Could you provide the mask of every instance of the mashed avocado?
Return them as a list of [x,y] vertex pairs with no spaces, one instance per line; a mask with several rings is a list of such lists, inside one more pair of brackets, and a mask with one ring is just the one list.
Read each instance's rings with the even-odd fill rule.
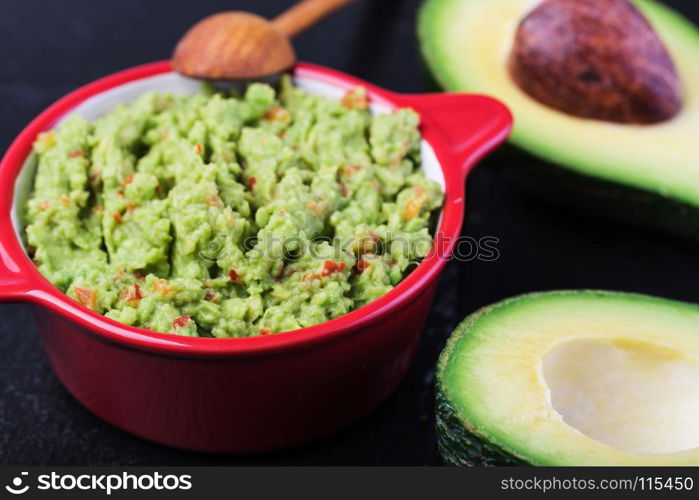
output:
[[40,273],[82,305],[123,323],[157,331],[190,336],[245,337],[295,330],[338,317],[384,295],[402,279],[411,265],[432,248],[428,228],[433,212],[442,205],[441,188],[418,169],[420,148],[419,117],[409,108],[372,117],[363,88],[357,88],[340,101],[315,96],[293,87],[287,78],[278,94],[269,85],[252,84],[241,98],[210,94],[186,96],[150,93],[92,123],[73,115],[56,130],[40,134],[34,146],[39,159],[33,195],[28,203],[26,237]]

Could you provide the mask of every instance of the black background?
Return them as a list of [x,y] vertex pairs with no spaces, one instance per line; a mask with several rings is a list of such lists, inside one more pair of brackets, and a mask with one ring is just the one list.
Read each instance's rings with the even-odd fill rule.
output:
[[[468,182],[468,209],[464,233],[475,237],[492,236],[499,238],[500,258],[495,262],[451,262],[445,271],[416,362],[397,392],[371,415],[331,438],[279,453],[240,457],[203,455],[174,450],[134,438],[106,424],[82,408],[61,386],[52,372],[38,342],[29,309],[21,305],[0,305],[0,463],[14,465],[221,465],[233,464],[356,465],[413,465],[440,464],[433,432],[433,365],[450,332],[463,317],[483,305],[523,292],[567,288],[599,288],[647,293],[697,302],[699,267],[696,246],[664,236],[559,211],[528,198],[504,181],[487,160],[474,171]],[[0,0],[0,150],[4,151],[21,128],[47,105],[74,88],[106,74],[141,63],[167,58],[180,35],[195,21],[211,13],[230,9],[250,10],[271,18],[293,2],[286,0]],[[419,0],[362,0],[295,40],[300,59],[336,68],[392,90],[414,93],[429,90],[420,65],[414,31]],[[699,23],[699,3],[689,0],[666,1]]]

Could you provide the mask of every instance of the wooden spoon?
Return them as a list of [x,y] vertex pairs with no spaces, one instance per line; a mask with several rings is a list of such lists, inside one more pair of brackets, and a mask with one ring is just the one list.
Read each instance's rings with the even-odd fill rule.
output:
[[245,12],[225,12],[209,16],[193,26],[178,43],[173,56],[172,63],[174,70],[188,77],[213,81],[232,81],[262,79],[288,69],[296,63],[296,55],[289,39],[313,25],[336,10],[355,0],[303,0],[271,22],[257,15]]

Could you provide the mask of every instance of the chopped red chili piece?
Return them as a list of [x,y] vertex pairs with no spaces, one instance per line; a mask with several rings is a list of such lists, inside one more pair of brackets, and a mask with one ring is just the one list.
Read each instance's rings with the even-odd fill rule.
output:
[[266,336],[267,335],[271,335],[272,333],[273,332],[269,329],[265,328],[260,328],[259,331],[260,335]]
[[80,304],[90,309],[95,310],[96,308],[96,302],[97,293],[95,289],[87,288],[75,287],[74,290],[77,300]]
[[184,316],[177,318],[172,321],[172,324],[174,328],[182,328],[186,326],[190,320],[192,318],[188,315],[184,315]]
[[122,292],[119,297],[122,300],[130,304],[130,305],[134,305],[143,298],[143,295],[140,287],[136,282],[133,285]]
[[133,182],[134,176],[134,174],[132,174],[128,176],[124,179],[124,185],[128,185]]
[[121,223],[123,219],[121,213],[117,212],[116,212],[112,214],[113,219],[118,223]]
[[325,261],[322,272],[323,276],[327,276],[344,271],[346,267],[346,262],[337,262],[327,260],[329,261]]
[[370,263],[366,260],[362,258],[360,258],[357,262],[355,266],[358,272],[361,273],[365,271],[369,266],[370,268]]
[[358,109],[363,110],[369,108],[369,102],[368,98],[366,94],[363,90],[358,88],[348,92],[343,98],[341,102],[342,106],[348,109]]
[[250,191],[254,190],[255,185],[257,181],[256,177],[255,176],[251,176],[248,181],[248,188]]
[[232,282],[238,284],[242,284],[242,279],[238,273],[234,270],[233,269],[229,271],[229,277]]

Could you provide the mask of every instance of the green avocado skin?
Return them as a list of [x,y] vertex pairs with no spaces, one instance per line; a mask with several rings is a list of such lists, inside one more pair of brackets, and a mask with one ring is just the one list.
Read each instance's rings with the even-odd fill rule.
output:
[[482,316],[490,313],[493,309],[520,299],[515,297],[493,305],[484,307],[468,316],[465,320],[460,323],[450,337],[445,348],[441,354],[436,368],[436,432],[439,451],[445,464],[453,466],[510,466],[537,465],[518,456],[495,443],[487,440],[478,434],[473,424],[452,405],[447,395],[447,389],[443,379],[447,365],[462,336],[467,335],[472,325]]
[[531,465],[509,453],[501,448],[486,441],[468,430],[467,426],[456,416],[456,412],[443,395],[438,385],[436,401],[436,426],[439,451],[445,464],[453,466],[512,466]]
[[601,217],[630,226],[680,238],[695,243],[699,243],[699,207],[649,191],[607,181],[580,173],[560,165],[540,159],[508,143],[495,153],[489,160],[505,180],[525,193],[556,208],[562,208],[587,217]]

